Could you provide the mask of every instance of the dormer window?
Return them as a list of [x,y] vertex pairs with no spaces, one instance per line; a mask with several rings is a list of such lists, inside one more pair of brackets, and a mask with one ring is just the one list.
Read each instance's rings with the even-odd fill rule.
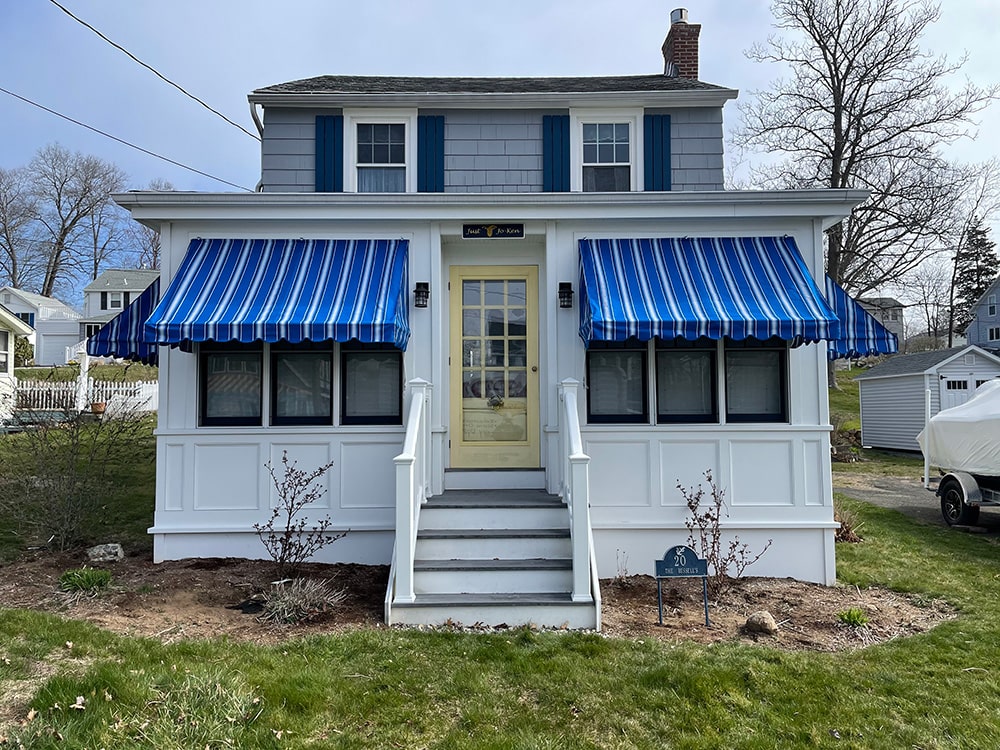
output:
[[406,127],[404,123],[357,123],[357,192],[383,193],[406,192]]
[[632,159],[630,122],[588,123],[584,122],[582,128],[582,160],[583,192],[626,192],[632,190],[631,167]]

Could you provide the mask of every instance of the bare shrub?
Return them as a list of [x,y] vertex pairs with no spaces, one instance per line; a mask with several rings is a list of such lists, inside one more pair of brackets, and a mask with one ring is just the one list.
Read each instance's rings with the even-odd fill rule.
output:
[[265,465],[270,475],[279,500],[266,524],[254,524],[255,530],[276,565],[276,577],[283,578],[295,575],[302,564],[314,556],[318,551],[344,537],[348,532],[334,533],[330,531],[332,521],[329,515],[311,521],[304,513],[306,507],[320,499],[328,490],[317,482],[334,465],[332,460],[310,472],[297,468],[297,462],[289,462],[287,451],[283,451],[281,461],[282,467],[281,478],[270,460]]
[[273,584],[272,591],[266,595],[260,620],[277,624],[295,624],[309,621],[329,611],[347,598],[346,589],[335,589],[325,580],[296,578],[291,580],[279,581]]
[[835,542],[856,543],[863,541],[859,532],[863,525],[851,510],[845,508],[842,504],[835,501],[834,506],[834,520],[840,524],[835,534]]
[[713,596],[718,596],[731,586],[733,580],[741,578],[747,568],[761,558],[774,541],[769,539],[762,550],[754,554],[749,545],[740,541],[737,535],[732,535],[728,544],[724,543],[721,522],[724,513],[728,518],[728,510],[724,502],[725,491],[714,482],[711,470],[706,470],[704,474],[708,488],[708,497],[706,503],[706,491],[700,483],[696,488],[686,488],[678,482],[677,487],[684,499],[690,514],[684,521],[689,534],[688,545],[694,549],[706,560],[709,572],[708,586]]
[[14,422],[21,432],[3,437],[0,451],[0,518],[7,519],[25,543],[49,546],[62,551],[86,543],[99,520],[101,510],[111,496],[126,490],[113,476],[120,467],[142,461],[153,461],[152,418],[129,406],[102,418],[68,409],[44,414],[21,411],[15,413]]

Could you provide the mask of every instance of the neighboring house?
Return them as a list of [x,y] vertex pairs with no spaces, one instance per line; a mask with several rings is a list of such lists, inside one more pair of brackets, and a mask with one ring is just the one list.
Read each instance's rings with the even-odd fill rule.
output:
[[899,301],[890,297],[875,297],[871,298],[859,298],[858,301],[864,309],[868,312],[888,330],[895,335],[901,343],[904,339],[904,305]]
[[1000,312],[998,312],[998,299],[1000,299],[1000,277],[998,277],[975,304],[972,309],[972,319],[965,332],[968,343],[990,350],[1000,350]]
[[35,331],[23,319],[0,303],[0,425],[8,419],[12,412],[16,379],[14,375],[15,356],[15,337],[19,336],[28,337]]
[[[710,470],[729,506],[723,529],[758,550],[774,545],[747,573],[834,583],[836,574],[827,392],[827,341],[838,336],[838,316],[824,298],[822,231],[845,217],[868,194],[859,190],[723,191],[723,108],[737,91],[697,80],[699,28],[677,11],[663,48],[665,74],[580,78],[436,78],[325,76],[254,90],[250,104],[262,110],[262,191],[253,195],[137,192],[115,196],[137,220],[162,232],[162,298],[142,328],[132,306],[115,323],[119,331],[141,330],[161,347],[154,559],[265,555],[253,524],[266,522],[276,498],[265,464],[279,465],[285,451],[305,469],[333,460],[316,511],[350,534],[322,552],[322,559],[393,565],[385,609],[388,622],[446,621],[599,625],[599,576],[649,571],[669,547],[686,542],[684,487],[699,485]],[[877,350],[881,344],[850,341],[837,351]]]
[[79,340],[79,322],[81,315],[66,304],[56,299],[7,286],[0,288],[0,302],[21,319],[34,329],[34,336],[29,338],[34,347],[34,364],[39,365],[57,365],[66,364],[66,347],[76,344]]
[[79,339],[89,338],[123,310],[159,277],[159,271],[146,269],[107,269],[83,289],[84,297],[83,316],[80,322]]
[[972,345],[894,356],[856,377],[859,383],[862,441],[863,446],[907,450],[920,450],[915,437],[925,427],[927,395],[929,391],[931,417],[941,410],[965,403],[980,384],[1000,376],[1000,356]]

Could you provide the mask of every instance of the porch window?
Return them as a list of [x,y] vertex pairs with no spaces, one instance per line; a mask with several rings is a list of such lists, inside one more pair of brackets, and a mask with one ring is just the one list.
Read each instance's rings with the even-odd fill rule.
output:
[[9,333],[6,331],[0,331],[0,374],[5,374],[10,372],[9,365]]
[[378,193],[406,192],[406,125],[402,123],[358,123],[357,128],[357,192]]
[[727,342],[725,355],[726,405],[726,422],[787,422],[786,372],[787,353],[785,349],[755,348],[756,344],[752,339],[741,342]]
[[332,364],[333,350],[329,343],[317,345],[305,343],[292,346],[273,345],[271,352],[271,422],[275,425],[332,425]]
[[716,348],[666,348],[669,344],[659,343],[656,352],[656,379],[657,423],[710,423],[718,421],[716,374]]
[[388,344],[368,344],[352,341],[342,345],[341,357],[342,377],[342,411],[341,422],[346,425],[374,424],[391,425],[402,425],[402,351]]
[[587,358],[588,408],[588,421],[592,423],[648,423],[647,392],[647,347],[644,343],[633,340],[624,342],[593,342]]
[[261,426],[263,371],[263,345],[214,344],[204,346],[200,353],[200,423],[205,426]]
[[595,123],[591,122],[582,124],[583,172],[583,191],[618,192],[631,191],[631,166],[632,158],[630,122],[613,122]]

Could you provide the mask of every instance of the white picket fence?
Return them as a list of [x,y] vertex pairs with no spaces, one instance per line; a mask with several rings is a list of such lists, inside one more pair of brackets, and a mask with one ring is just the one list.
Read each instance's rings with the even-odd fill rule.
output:
[[[87,378],[85,404],[104,403],[109,413],[125,411],[156,411],[158,407],[158,381],[122,382],[96,381],[92,378]],[[78,385],[77,381],[59,382],[20,380],[16,384],[15,409],[46,411],[71,411],[78,407],[77,393]]]

